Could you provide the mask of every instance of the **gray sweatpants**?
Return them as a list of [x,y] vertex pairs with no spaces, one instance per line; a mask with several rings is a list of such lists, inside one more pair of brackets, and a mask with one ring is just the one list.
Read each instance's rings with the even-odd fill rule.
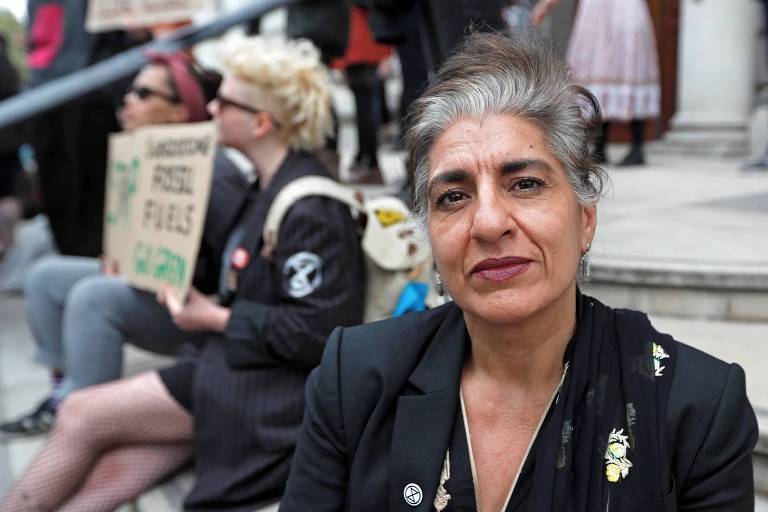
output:
[[62,370],[65,374],[65,380],[54,396],[60,400],[74,390],[119,378],[122,372],[123,353],[122,344],[127,341],[141,348],[157,353],[173,355],[184,341],[199,342],[204,335],[187,333],[176,327],[166,309],[156,302],[154,295],[131,287],[122,278],[105,276],[100,273],[98,260],[92,258],[53,256],[41,260],[30,271],[25,284],[25,295],[28,321],[38,346],[36,360],[54,369]]

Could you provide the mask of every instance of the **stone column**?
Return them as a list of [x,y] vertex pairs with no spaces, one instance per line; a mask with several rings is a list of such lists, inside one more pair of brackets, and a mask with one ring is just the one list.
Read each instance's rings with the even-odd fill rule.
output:
[[672,121],[672,130],[666,137],[668,144],[687,150],[725,156],[745,155],[747,151],[747,127],[753,105],[755,68],[755,55],[758,32],[763,20],[762,3],[754,0],[680,0],[680,27],[679,40],[677,112]]

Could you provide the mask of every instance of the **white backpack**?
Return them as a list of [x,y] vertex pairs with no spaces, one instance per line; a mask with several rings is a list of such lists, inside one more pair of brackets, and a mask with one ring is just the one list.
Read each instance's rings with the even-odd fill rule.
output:
[[392,316],[403,289],[411,281],[418,281],[428,284],[429,290],[426,301],[427,306],[432,307],[443,302],[434,289],[434,272],[430,247],[420,234],[410,211],[403,201],[395,197],[387,196],[364,199],[361,193],[328,178],[317,176],[307,176],[295,180],[287,185],[278,193],[269,209],[263,231],[264,247],[262,254],[269,256],[277,245],[280,225],[284,216],[295,202],[307,196],[322,196],[332,198],[349,206],[353,214],[364,217],[365,227],[361,242],[366,264],[366,297],[364,321],[369,322]]

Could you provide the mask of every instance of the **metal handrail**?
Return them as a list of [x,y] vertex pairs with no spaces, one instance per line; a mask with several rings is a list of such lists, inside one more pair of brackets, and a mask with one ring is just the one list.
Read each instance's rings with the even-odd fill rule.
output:
[[301,0],[254,0],[251,4],[236,11],[224,14],[202,26],[188,25],[176,30],[166,36],[128,50],[83,69],[33,88],[0,102],[0,128],[6,127],[72,100],[138,72],[149,60],[146,54],[147,50],[162,52],[172,52],[182,50],[207,39],[220,35],[230,28],[262,15],[276,8],[296,3]]

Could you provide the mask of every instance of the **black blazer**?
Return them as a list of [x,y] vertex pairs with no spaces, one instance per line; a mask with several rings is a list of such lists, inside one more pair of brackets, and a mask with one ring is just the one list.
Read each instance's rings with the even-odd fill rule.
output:
[[[321,366],[313,372],[307,384],[307,406],[290,476],[280,508],[281,512],[350,510],[431,511],[458,404],[458,385],[465,352],[465,326],[461,309],[450,303],[430,311],[358,327],[335,330],[327,344]],[[665,469],[669,491],[663,511],[753,511],[754,495],[751,453],[757,439],[757,422],[746,396],[744,371],[737,365],[725,363],[680,342],[668,406],[667,439],[670,467]],[[402,498],[406,484],[418,482],[425,496],[420,505],[412,508]]]

